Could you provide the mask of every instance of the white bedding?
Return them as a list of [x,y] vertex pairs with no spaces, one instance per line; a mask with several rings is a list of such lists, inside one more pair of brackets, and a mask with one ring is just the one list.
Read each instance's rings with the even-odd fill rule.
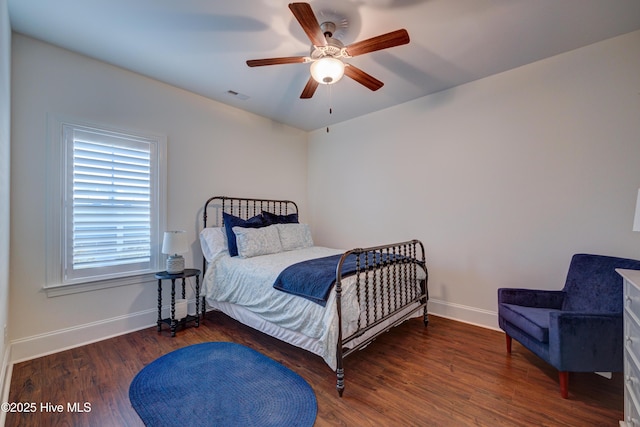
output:
[[[316,341],[315,351],[335,370],[335,349],[337,341],[337,314],[335,308],[335,291],[332,291],[325,307],[303,298],[274,289],[273,284],[282,270],[288,266],[301,261],[344,253],[340,250],[314,246],[307,248],[248,258],[231,257],[226,253],[221,254],[211,261],[203,282],[203,292],[211,306],[213,302],[225,302],[240,306],[262,319],[285,330],[297,333]],[[347,304],[354,298],[348,298],[349,288],[343,280],[344,290],[342,304],[344,333],[354,332],[357,326],[358,304]]]
[[[219,254],[210,262],[204,277],[202,291],[209,305],[252,327],[321,356],[332,369],[336,370],[336,346],[338,338],[337,315],[335,304],[335,286],[325,307],[303,298],[274,289],[273,284],[282,270],[288,266],[301,261],[344,253],[340,250],[313,246],[307,248],[248,258],[230,257],[227,252]],[[360,311],[356,299],[353,295],[355,286],[351,286],[355,280],[351,277],[343,280],[342,310],[343,330],[343,338],[356,331],[358,315]],[[416,309],[409,308],[396,317]]]

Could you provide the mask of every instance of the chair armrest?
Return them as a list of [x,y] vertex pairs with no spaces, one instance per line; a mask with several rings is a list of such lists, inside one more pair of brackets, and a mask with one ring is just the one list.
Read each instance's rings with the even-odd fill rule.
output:
[[559,291],[513,288],[498,288],[498,303],[504,303],[530,307],[561,309],[565,295],[565,291]]
[[623,368],[623,320],[622,313],[602,314],[575,312],[551,312],[550,316],[549,333],[549,356],[551,364],[561,371],[586,372],[602,371],[613,372],[621,372]]

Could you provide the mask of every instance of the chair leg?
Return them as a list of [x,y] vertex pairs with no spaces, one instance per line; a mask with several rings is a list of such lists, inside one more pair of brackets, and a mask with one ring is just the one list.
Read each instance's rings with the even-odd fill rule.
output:
[[512,337],[511,337],[507,334],[505,334],[506,340],[506,345],[507,353],[511,354],[512,350]]
[[559,376],[560,390],[562,398],[567,399],[568,397],[568,372],[566,371],[559,371]]

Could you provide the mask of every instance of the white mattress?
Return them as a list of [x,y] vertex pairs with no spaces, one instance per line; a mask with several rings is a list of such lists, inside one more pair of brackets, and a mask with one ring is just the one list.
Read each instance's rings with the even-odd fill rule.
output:
[[[335,286],[332,291],[325,307],[303,298],[274,289],[273,284],[282,270],[288,266],[301,261],[344,253],[342,250],[314,246],[314,247],[249,258],[230,257],[226,252],[212,260],[204,276],[202,292],[210,306],[217,309],[247,325],[289,343],[305,349],[322,357],[332,369],[336,370],[336,346],[338,338],[337,315],[335,304]],[[343,338],[356,331],[360,309],[354,296],[353,278],[347,278],[342,281],[343,289],[342,302]],[[417,308],[411,307],[394,317],[397,318]],[[367,338],[366,335],[351,343],[352,347]],[[385,329],[392,322],[387,322],[380,327]],[[417,317],[421,313],[416,311]]]

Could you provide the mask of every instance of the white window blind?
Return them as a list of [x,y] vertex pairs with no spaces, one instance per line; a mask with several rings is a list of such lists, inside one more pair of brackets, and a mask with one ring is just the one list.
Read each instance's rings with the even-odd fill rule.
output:
[[71,213],[68,217],[71,223],[68,243],[70,247],[67,254],[71,258],[67,264],[71,269],[70,273],[73,278],[84,275],[75,271],[89,269],[111,271],[123,269],[144,270],[150,261],[151,251],[151,166],[150,162],[151,146],[148,142],[77,129],[66,129],[72,133],[71,140],[72,182],[68,183]]
[[64,150],[63,218],[62,239],[62,285],[109,279],[157,271],[159,234],[158,170],[158,141],[151,138],[69,124],[62,124],[62,135]]

